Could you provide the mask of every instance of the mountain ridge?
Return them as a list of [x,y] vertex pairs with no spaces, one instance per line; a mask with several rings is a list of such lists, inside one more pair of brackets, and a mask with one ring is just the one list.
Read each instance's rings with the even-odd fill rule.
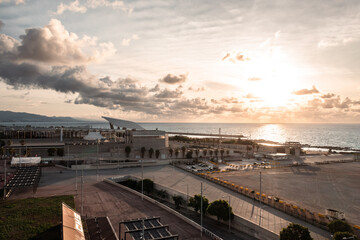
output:
[[50,117],[42,115],[29,113],[23,112],[2,111],[1,111],[0,112],[0,122],[78,122],[82,121],[71,117],[56,117],[54,116]]

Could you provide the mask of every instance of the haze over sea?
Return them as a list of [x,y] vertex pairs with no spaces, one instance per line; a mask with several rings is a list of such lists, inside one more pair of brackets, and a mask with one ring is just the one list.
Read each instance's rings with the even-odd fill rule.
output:
[[[219,133],[219,128],[221,128],[221,133],[226,134],[241,134],[252,139],[263,139],[282,143],[288,141],[297,141],[303,144],[309,144],[313,146],[322,146],[345,147],[360,149],[360,124],[273,124],[244,123],[140,123],[141,126],[148,130],[152,130],[157,129],[172,132],[215,133]],[[50,126],[64,126],[68,127],[73,126],[89,126],[93,128],[109,128],[109,124],[106,122],[35,122],[2,122],[0,125],[11,126],[27,126],[25,125],[49,127]]]

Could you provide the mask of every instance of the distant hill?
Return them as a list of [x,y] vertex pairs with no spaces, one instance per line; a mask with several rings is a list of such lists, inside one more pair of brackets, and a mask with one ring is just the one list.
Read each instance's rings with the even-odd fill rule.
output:
[[0,112],[0,122],[77,122],[81,121],[70,117],[49,117],[42,115],[33,114],[22,112],[1,111]]

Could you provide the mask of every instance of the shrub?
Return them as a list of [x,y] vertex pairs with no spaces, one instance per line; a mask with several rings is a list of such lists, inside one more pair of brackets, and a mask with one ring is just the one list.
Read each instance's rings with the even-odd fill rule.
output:
[[280,240],[312,240],[309,230],[305,227],[301,225],[293,223],[291,223],[287,228],[283,228],[280,233]]
[[[192,196],[189,200],[188,206],[194,208],[195,212],[198,212],[201,208],[201,195],[197,194],[196,196],[195,194],[193,198]],[[209,204],[209,202],[207,198],[203,196],[202,198],[203,206],[202,212],[205,213],[207,208]]]
[[[144,192],[148,194],[153,192],[154,190],[154,182],[152,180],[148,179],[144,179],[143,182],[143,188]],[[138,181],[137,184],[137,188],[140,192],[141,191],[142,183],[142,181]]]
[[333,237],[334,240],[352,239],[356,240],[358,238],[352,234],[353,233],[347,232],[336,232]]
[[177,195],[176,195],[172,197],[174,202],[177,209],[180,209],[180,206],[184,204],[185,202],[185,201],[181,196]]
[[346,232],[353,233],[353,229],[352,228],[346,221],[340,220],[334,220],[328,224],[328,227],[331,233],[333,234],[337,232]]
[[218,220],[222,219],[223,220],[229,220],[229,209],[231,213],[230,216],[232,220],[234,216],[233,217],[232,209],[229,205],[227,201],[223,200],[217,200],[213,202],[208,206],[207,211],[210,214],[216,216]]

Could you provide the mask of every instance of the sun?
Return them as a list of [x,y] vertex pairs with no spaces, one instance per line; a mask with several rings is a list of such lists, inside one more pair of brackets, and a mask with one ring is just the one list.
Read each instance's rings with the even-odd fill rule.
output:
[[293,64],[286,55],[282,53],[280,49],[275,49],[269,54],[259,55],[251,61],[246,62],[246,72],[245,76],[247,77],[246,90],[258,99],[257,106],[276,107],[284,106],[288,105],[290,100],[294,97],[292,93],[298,87],[299,83],[298,79],[300,72],[294,63]]

